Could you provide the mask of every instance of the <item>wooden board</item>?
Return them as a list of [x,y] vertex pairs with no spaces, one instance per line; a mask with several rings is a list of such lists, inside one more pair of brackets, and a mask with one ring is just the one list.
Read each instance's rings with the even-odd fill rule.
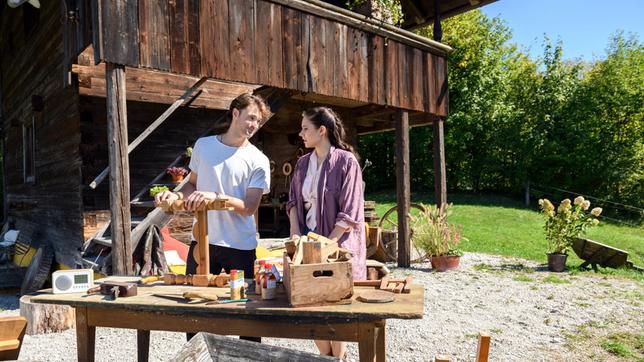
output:
[[393,293],[385,291],[379,290],[366,290],[368,291],[363,291],[357,296],[357,300],[364,303],[389,303],[394,301],[395,297]]

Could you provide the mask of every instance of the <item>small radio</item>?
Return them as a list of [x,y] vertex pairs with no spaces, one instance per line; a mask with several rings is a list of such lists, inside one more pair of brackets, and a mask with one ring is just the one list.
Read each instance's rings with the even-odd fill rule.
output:
[[69,270],[58,270],[53,273],[52,278],[53,294],[73,293],[84,293],[95,284],[93,278],[94,274],[92,269],[71,269]]

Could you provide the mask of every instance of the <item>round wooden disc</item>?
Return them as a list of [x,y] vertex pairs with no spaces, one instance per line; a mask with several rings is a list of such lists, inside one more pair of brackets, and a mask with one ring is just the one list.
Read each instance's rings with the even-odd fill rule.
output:
[[386,303],[394,301],[394,295],[393,293],[380,290],[371,290],[367,291],[361,292],[357,299],[358,300],[365,303]]

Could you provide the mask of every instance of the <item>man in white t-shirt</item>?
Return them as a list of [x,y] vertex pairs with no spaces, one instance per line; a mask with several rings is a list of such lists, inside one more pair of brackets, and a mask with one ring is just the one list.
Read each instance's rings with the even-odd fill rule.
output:
[[[263,194],[268,193],[270,188],[270,168],[268,158],[249,142],[249,138],[254,134],[262,120],[268,116],[268,109],[264,99],[246,92],[231,102],[226,123],[221,128],[226,132],[213,136],[201,138],[196,142],[191,159],[189,180],[179,192],[166,191],[156,196],[156,201],[184,199],[187,210],[195,210],[204,202],[225,197],[233,211],[208,211],[208,236],[211,274],[219,274],[223,268],[228,273],[233,269],[243,270],[246,278],[252,278],[257,242],[254,215],[258,208]],[[193,241],[189,251],[186,274],[195,274],[197,265],[192,253],[197,242]]]

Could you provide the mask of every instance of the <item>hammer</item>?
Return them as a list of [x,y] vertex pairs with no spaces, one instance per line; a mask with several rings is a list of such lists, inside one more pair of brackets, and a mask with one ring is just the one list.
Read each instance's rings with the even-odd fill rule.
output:
[[137,287],[136,283],[127,282],[105,281],[100,285],[96,287],[90,289],[87,291],[87,295],[99,293],[103,295],[112,295],[115,300],[119,297],[128,297],[137,295]]

